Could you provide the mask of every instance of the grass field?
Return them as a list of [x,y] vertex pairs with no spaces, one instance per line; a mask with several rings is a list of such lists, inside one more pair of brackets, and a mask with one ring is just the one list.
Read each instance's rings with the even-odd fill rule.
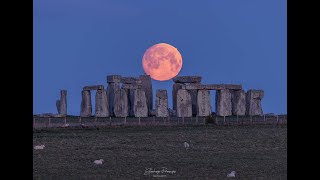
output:
[[[287,179],[287,125],[247,125],[243,126],[153,126],[106,127],[82,129],[77,127],[64,129],[54,128],[38,130],[33,131],[33,145],[45,144],[45,148],[41,150],[33,150],[33,169],[34,179],[158,179],[227,179],[227,172],[236,171],[236,178],[230,179]],[[95,165],[93,161],[102,158],[105,162],[101,165]],[[187,141],[191,146],[186,150],[182,144]]]

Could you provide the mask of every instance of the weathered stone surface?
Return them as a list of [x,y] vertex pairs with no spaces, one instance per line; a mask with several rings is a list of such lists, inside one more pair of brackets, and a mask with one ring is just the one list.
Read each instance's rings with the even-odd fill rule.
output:
[[177,107],[176,114],[177,112],[177,117],[192,117],[192,107],[191,96],[188,90],[180,89],[179,89],[177,93],[176,101],[177,101]]
[[60,111],[59,114],[66,115],[67,115],[67,91],[65,90],[61,90],[60,93],[60,100],[59,105],[60,103],[60,109],[59,107]]
[[224,90],[218,90],[216,93],[216,114],[219,116],[228,116],[232,115],[232,108],[231,95],[230,90],[226,89],[222,89]]
[[178,77],[174,77],[173,80],[175,83],[200,83],[202,78],[201,76],[176,76]]
[[176,110],[177,104],[177,91],[182,88],[183,84],[181,83],[174,83],[172,89],[172,100],[173,110]]
[[60,117],[66,117],[66,115],[59,114],[47,113],[43,113],[41,114],[35,114],[34,117],[46,118],[51,117],[59,118]]
[[246,115],[262,115],[263,113],[261,102],[261,101],[264,96],[264,92],[263,90],[259,90],[251,89],[252,90],[248,90],[246,94]]
[[167,117],[169,116],[168,105],[168,97],[167,90],[157,90],[156,93],[156,105],[155,103],[156,109],[156,117]]
[[147,99],[144,90],[140,89],[135,89],[134,92],[134,103],[133,108],[134,116],[137,117],[148,117],[148,112]]
[[235,115],[245,115],[246,111],[246,94],[244,90],[233,90],[235,91],[231,91],[232,95],[232,114]]
[[240,90],[242,89],[242,85],[232,84],[209,84],[205,85],[199,84],[185,84],[187,85],[183,85],[182,89],[186,89],[190,90],[194,89],[201,90],[201,89],[206,90],[218,90],[227,89],[236,90]]
[[153,108],[153,98],[152,83],[150,75],[140,75],[139,78],[139,80],[141,80],[142,89],[144,90],[146,96],[148,111],[151,111]]
[[60,113],[60,100],[58,100],[56,101],[56,105],[57,109],[59,115]]
[[114,91],[114,111],[113,109],[115,117],[127,117],[128,115],[128,103],[127,92],[123,89],[119,89]]
[[92,109],[91,96],[91,92],[86,90],[84,91],[82,91],[82,96],[81,107],[80,116],[83,117],[90,117],[92,114]]
[[121,88],[124,89],[141,89],[142,87],[142,85],[136,84],[122,84]]
[[126,84],[141,84],[141,80],[138,79],[140,78],[132,77],[121,77],[121,78],[120,82]]
[[118,91],[120,88],[119,83],[108,83],[107,90],[107,95],[109,103],[109,114],[110,116],[114,116],[114,101],[115,91]]
[[102,85],[95,85],[91,86],[87,86],[83,87],[83,90],[99,90],[104,89],[104,86]]
[[106,91],[103,89],[99,89],[98,91],[97,89],[95,100],[95,111],[96,117],[108,117],[109,115],[109,104]]
[[199,90],[197,96],[197,100],[198,104],[197,109],[198,110],[197,113],[198,116],[209,116],[211,113],[211,108],[210,95],[210,91],[208,90]]
[[108,75],[107,78],[107,83],[120,83],[121,79],[121,76],[119,75]]

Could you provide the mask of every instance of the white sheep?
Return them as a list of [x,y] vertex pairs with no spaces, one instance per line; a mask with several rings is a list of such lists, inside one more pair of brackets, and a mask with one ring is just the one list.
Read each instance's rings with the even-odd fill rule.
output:
[[38,145],[33,148],[36,150],[40,150],[44,149],[45,145]]
[[189,148],[189,144],[186,142],[184,142],[184,146],[186,150]]
[[64,124],[61,126],[65,128],[70,126],[69,125],[68,123],[67,123],[65,124]]
[[227,177],[235,177],[236,172],[234,171],[230,172],[232,173],[227,174]]
[[95,160],[94,163],[98,165],[100,165],[105,161],[102,159],[98,160]]

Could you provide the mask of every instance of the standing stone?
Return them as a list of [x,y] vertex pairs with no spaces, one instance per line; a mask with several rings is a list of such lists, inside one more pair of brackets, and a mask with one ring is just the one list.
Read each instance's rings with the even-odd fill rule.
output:
[[67,115],[67,91],[65,90],[61,90],[60,93],[60,103],[59,101],[60,109],[59,107],[60,111],[59,114],[63,115]]
[[191,96],[188,90],[180,89],[179,89],[177,93],[176,101],[177,105],[177,111],[176,109],[177,115],[177,117],[192,117],[192,107]]
[[115,92],[118,91],[119,91],[120,87],[119,83],[115,82],[116,83],[108,83],[107,90],[107,95],[109,103],[109,115],[114,116],[114,102]]
[[104,89],[100,89],[96,91],[95,108],[96,117],[108,117],[109,115],[109,108],[107,94],[105,90]]
[[56,105],[58,113],[59,115],[61,111],[60,110],[60,100],[58,100],[56,101]]
[[119,89],[114,91],[114,99],[113,106],[114,104],[114,109],[113,109],[115,117],[127,117],[128,115],[128,99],[126,91],[123,89]]
[[168,105],[168,99],[167,90],[157,90],[156,93],[156,104],[155,102],[156,110],[156,117],[167,117],[169,116]]
[[148,110],[150,113],[153,108],[153,98],[152,83],[150,75],[140,75],[139,78],[140,81],[141,79],[141,83],[142,89],[144,90],[146,97]]
[[232,91],[232,114],[235,115],[245,115],[246,111],[246,94],[244,90],[236,90]]
[[172,104],[173,106],[173,110],[177,110],[177,92],[180,88],[181,90],[183,85],[182,83],[174,83],[172,89],[172,96],[173,102],[172,100],[173,104]]
[[230,90],[226,89],[222,89],[224,90],[217,90],[216,95],[216,114],[219,116],[231,116],[232,114],[232,108],[231,95]]
[[135,89],[134,92],[134,104],[133,109],[135,118],[136,117],[148,117],[148,110],[146,94],[145,94],[144,90],[140,89]]
[[198,110],[197,113],[198,116],[207,116],[211,115],[211,110],[210,95],[210,91],[208,90],[200,90],[198,91],[197,100],[198,104],[197,109]]
[[126,93],[128,102],[128,116],[131,116],[135,115],[133,113],[133,95],[130,94],[133,94],[134,91],[131,89],[124,89]]
[[84,90],[83,89],[82,94],[81,108],[80,115],[82,117],[90,117],[92,115],[92,111],[91,96],[91,92],[88,90]]
[[262,115],[263,113],[261,102],[261,101],[264,96],[264,92],[263,90],[259,90],[251,89],[252,90],[248,90],[246,94],[246,115]]

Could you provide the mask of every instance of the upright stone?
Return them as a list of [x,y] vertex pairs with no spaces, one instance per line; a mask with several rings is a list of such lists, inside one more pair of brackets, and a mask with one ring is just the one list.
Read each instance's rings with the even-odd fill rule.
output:
[[148,117],[148,110],[146,94],[145,94],[144,90],[140,89],[135,89],[134,92],[134,102],[133,109],[135,118],[136,117]]
[[60,110],[60,100],[58,100],[56,101],[56,105],[58,113],[59,115],[61,111]]
[[108,82],[107,91],[107,95],[109,103],[109,114],[110,116],[114,116],[114,103],[115,91],[118,91],[120,89],[120,85],[119,84],[121,80],[121,76],[119,75],[110,75],[108,76],[107,77],[107,84]]
[[232,114],[235,115],[245,115],[246,111],[246,94],[244,90],[235,90],[230,92],[232,92]]
[[100,89],[96,91],[95,108],[96,117],[108,117],[109,115],[109,108],[107,94],[105,90],[104,89]]
[[263,113],[261,102],[261,101],[264,96],[264,92],[263,90],[259,90],[251,89],[252,90],[248,90],[246,94],[246,115],[262,115]]
[[230,90],[226,89],[222,89],[224,90],[217,90],[216,95],[216,114],[219,116],[228,116],[232,115],[232,108],[231,95]]
[[177,92],[177,94],[176,101],[177,105],[176,109],[177,107],[176,113],[177,111],[177,117],[192,117],[192,107],[191,96],[188,90],[180,89]]
[[60,100],[59,105],[60,103],[60,107],[59,110],[60,108],[60,112],[59,114],[63,115],[67,115],[67,91],[65,90],[61,90],[60,93]]
[[189,92],[191,96],[192,108],[192,115],[195,116],[198,114],[198,90],[188,90],[188,92]]
[[107,78],[107,83],[120,83],[122,78],[120,75],[108,75]]
[[177,105],[177,93],[179,89],[182,89],[183,84],[181,83],[174,83],[172,89],[172,94],[173,110],[178,110],[176,109]]
[[130,95],[134,93],[133,89],[123,89],[126,91],[128,103],[128,116],[134,116],[133,111],[133,95]]
[[92,111],[91,96],[91,92],[87,90],[83,90],[82,93],[81,109],[80,114],[81,117],[90,117],[92,115]]
[[114,104],[113,102],[114,107],[113,112],[114,110],[114,115],[117,117],[127,117],[128,115],[128,99],[126,91],[123,89],[119,89],[114,91]]
[[140,81],[141,79],[141,83],[142,89],[144,90],[146,97],[148,110],[150,113],[153,108],[153,98],[152,83],[150,75],[140,75],[139,78]]
[[156,93],[156,104],[155,102],[156,110],[156,117],[167,117],[169,116],[168,105],[168,99],[167,90],[157,90]]
[[197,109],[198,110],[197,113],[198,116],[207,116],[211,115],[211,110],[210,95],[210,91],[208,90],[199,90],[197,96],[197,100],[198,104]]

